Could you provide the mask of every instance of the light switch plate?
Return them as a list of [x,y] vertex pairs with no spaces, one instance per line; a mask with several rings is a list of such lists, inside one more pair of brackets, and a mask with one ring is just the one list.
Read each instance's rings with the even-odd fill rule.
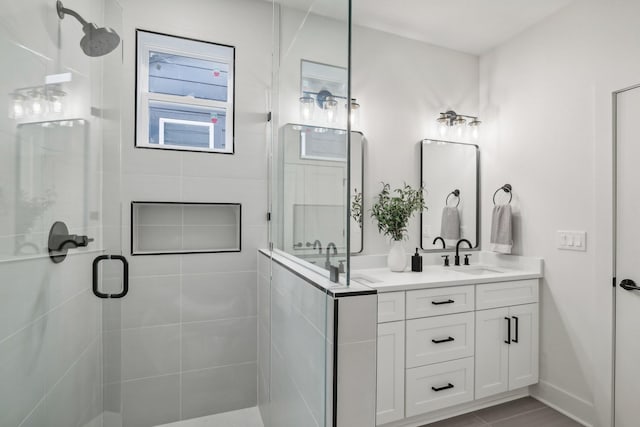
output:
[[558,231],[557,234],[558,241],[557,243],[557,247],[562,250],[582,251],[586,251],[586,231]]

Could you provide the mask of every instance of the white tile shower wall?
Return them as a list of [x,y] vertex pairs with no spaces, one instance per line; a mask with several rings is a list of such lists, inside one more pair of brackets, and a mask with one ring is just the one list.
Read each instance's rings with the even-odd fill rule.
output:
[[[329,346],[326,328],[326,314],[328,299],[325,293],[275,262],[271,265],[273,278],[270,285],[267,279],[269,258],[260,252],[261,275],[263,279],[260,294],[266,303],[270,298],[271,308],[261,307],[259,331],[271,335],[271,345],[267,342],[261,344],[259,365],[261,370],[260,380],[264,382],[262,399],[260,403],[264,421],[266,427],[324,426],[325,414],[325,393],[326,357]],[[270,320],[265,311],[270,310]]]
[[[595,1],[571,2],[568,7],[481,57],[481,100],[487,133],[481,140],[483,194],[493,191],[507,179],[514,187],[514,200],[522,215],[516,230],[522,244],[516,249],[523,255],[541,256],[545,262],[545,279],[541,288],[541,383],[534,393],[590,424],[603,427],[610,426],[611,413],[612,275],[611,259],[612,247],[612,92],[640,83],[640,48],[637,42],[640,32],[636,19],[640,11],[640,3],[634,0]],[[588,231],[591,241],[586,253],[559,252],[555,246],[555,231],[568,228]],[[488,205],[483,211],[484,244],[489,228]],[[572,193],[550,190],[559,182]],[[585,125],[567,126],[574,120],[582,121]],[[566,111],[566,115],[555,115],[555,111]]]
[[42,425],[39,420],[47,418],[46,426],[85,425],[102,414],[102,393],[100,368],[101,352],[100,302],[90,291],[90,266],[94,255],[86,254],[70,255],[63,265],[68,274],[55,274],[51,261],[47,258],[4,263],[0,265],[0,310],[8,321],[0,323],[5,326],[0,337],[0,425],[10,427],[24,425]]
[[[337,427],[367,427],[375,425],[377,300],[377,295],[352,296],[334,299],[299,276],[274,261],[269,267],[269,258],[262,253],[258,253],[261,278],[259,294],[266,304],[259,309],[259,333],[269,334],[272,338],[271,343],[260,341],[259,354],[259,403],[265,427],[333,426],[334,326],[334,311],[337,303],[338,312]],[[272,268],[272,283],[268,282],[268,271]],[[299,274],[304,275],[306,269],[300,268]]]
[[[124,427],[136,425],[148,426],[254,406],[257,402],[257,248],[266,246],[267,165],[266,120],[268,91],[271,79],[271,34],[272,8],[268,2],[245,0],[192,0],[185,2],[162,0],[123,0],[124,20],[124,46],[123,177],[122,213],[124,252],[129,253],[130,201],[210,202],[242,203],[242,251],[238,253],[138,256],[129,257],[131,268],[130,295],[122,302],[122,330],[111,331],[117,337],[122,334],[123,376]],[[235,118],[235,154],[227,155],[134,148],[135,29],[140,29],[231,45],[236,47]],[[148,404],[159,410],[141,409]],[[105,393],[114,388],[106,384]],[[242,27],[252,31],[238,31]]]
[[266,426],[272,425],[271,420],[270,402],[271,342],[271,265],[270,258],[260,253],[258,255],[258,290],[257,294],[258,320],[258,404],[261,416],[263,421]]

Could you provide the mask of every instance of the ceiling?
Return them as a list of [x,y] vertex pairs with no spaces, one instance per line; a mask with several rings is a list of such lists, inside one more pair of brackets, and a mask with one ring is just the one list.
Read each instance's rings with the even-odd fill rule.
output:
[[[468,53],[479,55],[503,43],[524,30],[558,11],[574,0],[353,0],[353,21],[355,25],[368,27],[436,45]],[[312,4],[314,13],[337,18],[345,17],[345,0],[276,0],[281,4],[306,11]]]

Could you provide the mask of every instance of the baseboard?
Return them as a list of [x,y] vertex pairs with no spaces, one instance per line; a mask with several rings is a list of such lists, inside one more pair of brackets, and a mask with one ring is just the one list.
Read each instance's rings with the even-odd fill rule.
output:
[[493,396],[463,404],[431,412],[399,421],[386,424],[383,427],[420,427],[426,424],[432,423],[457,416],[472,412],[518,399],[529,395],[529,391],[527,387],[510,392],[503,393]]
[[537,400],[554,409],[586,427],[593,427],[593,425],[589,420],[593,419],[594,408],[593,404],[581,398],[546,381],[540,380],[538,384],[531,387],[531,396]]

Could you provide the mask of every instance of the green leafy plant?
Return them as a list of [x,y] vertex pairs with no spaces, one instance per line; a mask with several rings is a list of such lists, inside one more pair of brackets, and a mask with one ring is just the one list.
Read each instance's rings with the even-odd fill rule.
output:
[[403,187],[392,190],[389,184],[382,182],[382,189],[378,197],[371,210],[371,217],[376,220],[379,232],[386,236],[390,236],[394,241],[399,241],[404,239],[407,231],[408,222],[414,213],[428,209],[425,204],[422,185],[419,189],[414,189],[405,183]]
[[361,229],[363,225],[362,204],[362,192],[358,192],[358,190],[354,188],[354,195],[352,196],[351,211],[351,215],[353,219],[357,222]]

